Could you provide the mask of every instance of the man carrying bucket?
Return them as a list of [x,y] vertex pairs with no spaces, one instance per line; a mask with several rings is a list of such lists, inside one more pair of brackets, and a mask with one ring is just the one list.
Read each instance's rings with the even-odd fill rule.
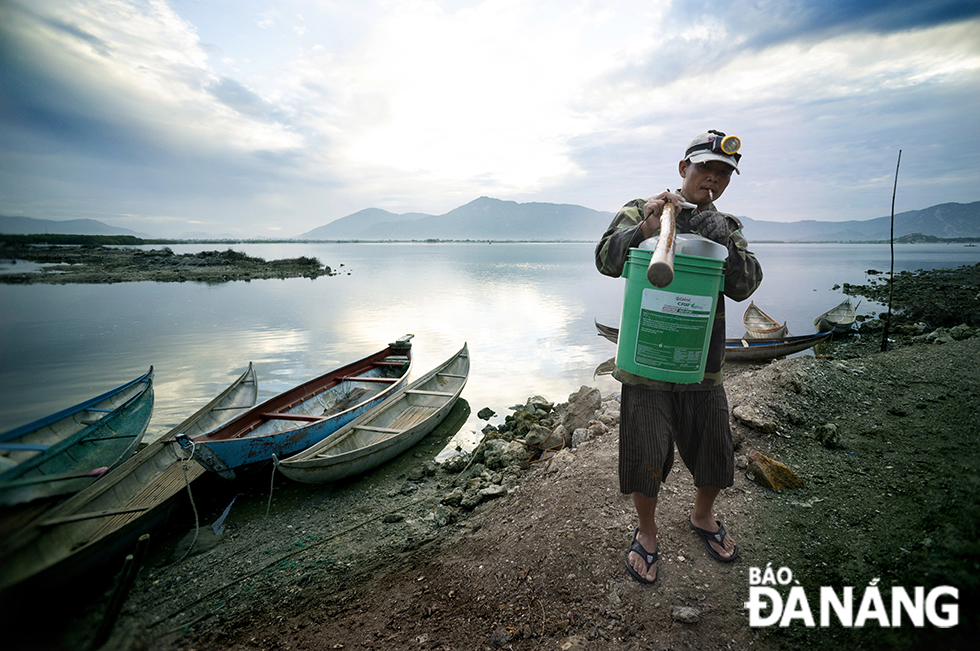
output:
[[[740,159],[738,139],[713,130],[692,139],[678,167],[682,182],[679,190],[629,202],[617,214],[596,247],[596,266],[601,273],[614,277],[622,277],[631,249],[659,233],[666,203],[696,205],[683,208],[675,217],[676,233],[694,233],[728,248],[702,375],[690,382],[664,381],[655,371],[644,375],[622,369],[621,351],[613,374],[622,384],[619,455],[620,492],[631,494],[639,521],[625,559],[628,571],[640,583],[652,583],[656,581],[658,547],[655,515],[660,484],[672,468],[675,444],[698,489],[689,525],[705,544],[708,554],[722,562],[732,562],[738,555],[737,545],[713,514],[714,503],[721,490],[734,484],[733,446],[729,424],[729,410],[722,377],[726,328],[724,295],[738,302],[747,299],[762,281],[762,270],[741,232],[742,225],[734,216],[718,212],[713,202],[723,194]],[[648,282],[644,290],[657,291]],[[678,282],[676,276],[665,292]]]

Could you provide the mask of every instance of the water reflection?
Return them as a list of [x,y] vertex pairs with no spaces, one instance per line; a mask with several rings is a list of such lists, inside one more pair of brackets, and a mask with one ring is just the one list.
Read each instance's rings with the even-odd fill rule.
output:
[[[319,279],[268,280],[210,285],[187,283],[125,283],[109,285],[31,286],[0,285],[0,425],[2,431],[41,417],[122,384],[154,366],[157,384],[155,408],[148,435],[160,435],[219,393],[252,361],[257,371],[261,401],[336,367],[376,351],[403,334],[414,333],[415,378],[440,363],[468,342],[472,358],[471,376],[463,395],[476,411],[489,406],[501,421],[510,407],[537,393],[559,403],[584,384],[598,386],[605,394],[619,387],[610,377],[592,378],[595,367],[614,354],[614,347],[595,333],[594,319],[617,326],[625,281],[603,277],[594,270],[592,244],[251,244],[232,247],[268,259],[307,255],[344,272]],[[889,248],[881,245],[761,245],[752,246],[765,267],[765,281],[752,299],[796,334],[813,332],[812,318],[842,300],[835,284],[867,282],[866,269],[887,269]],[[912,245],[896,248],[896,270],[976,263],[980,248]],[[740,336],[742,304],[729,303],[729,336]],[[471,413],[459,436],[477,437],[484,424]],[[184,245],[171,247],[178,253],[229,247],[212,245]],[[877,309],[865,300],[861,313]]]

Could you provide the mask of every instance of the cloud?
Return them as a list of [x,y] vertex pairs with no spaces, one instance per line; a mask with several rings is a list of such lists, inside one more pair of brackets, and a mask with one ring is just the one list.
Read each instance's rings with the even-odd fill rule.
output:
[[769,198],[786,191],[813,198],[847,188],[846,214],[822,200],[807,204],[807,217],[858,218],[889,181],[897,148],[906,147],[908,187],[922,188],[914,208],[926,207],[930,181],[952,200],[973,200],[968,179],[980,169],[975,148],[957,148],[955,130],[974,123],[980,64],[980,7],[974,2],[863,2],[559,0],[529,3],[512,0],[375,0],[331,2],[284,1],[273,10],[259,0],[242,0],[231,14],[203,4],[79,0],[40,4],[8,0],[0,25],[0,209],[45,217],[109,214],[201,221],[203,230],[223,219],[260,233],[271,219],[287,233],[300,233],[370,205],[398,212],[444,212],[482,195],[525,201],[550,201],[613,210],[627,200],[675,182],[677,153],[697,133],[713,127],[743,136],[746,171],[726,194],[727,208],[762,219],[795,219]]

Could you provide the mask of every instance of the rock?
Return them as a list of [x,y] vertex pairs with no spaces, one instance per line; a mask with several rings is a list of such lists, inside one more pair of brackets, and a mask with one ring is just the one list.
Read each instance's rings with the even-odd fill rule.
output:
[[923,341],[929,343],[943,344],[952,342],[953,338],[949,331],[948,331],[943,328],[938,328],[927,334],[918,336],[913,338],[914,341]]
[[749,479],[762,486],[777,491],[784,489],[803,488],[804,483],[784,464],[769,458],[752,449],[748,454],[749,461],[746,473]]
[[490,641],[490,645],[495,649],[500,648],[511,641],[514,635],[506,628],[501,626],[496,629],[492,635]]
[[968,339],[973,336],[973,330],[967,324],[960,324],[948,330],[950,335],[953,339],[958,341]]
[[674,621],[690,624],[698,623],[699,619],[699,612],[696,608],[684,606],[673,606],[671,614]]
[[444,504],[440,504],[433,513],[433,521],[436,526],[441,528],[453,523],[457,517],[456,511],[452,508]]
[[541,396],[536,396],[528,398],[525,409],[529,412],[534,413],[540,410],[546,413],[550,412],[554,407],[554,403],[547,400]]
[[568,449],[562,449],[561,451],[551,457],[547,463],[547,467],[546,472],[551,473],[561,470],[571,465],[575,462],[575,455]]
[[534,424],[527,431],[524,440],[527,445],[533,447],[550,447],[542,445],[551,435],[551,430],[541,425]]
[[470,461],[470,454],[460,452],[451,456],[442,463],[443,470],[448,473],[458,473],[462,471]]
[[775,422],[762,416],[753,408],[747,405],[738,405],[732,411],[732,415],[741,423],[751,428],[766,434],[772,434],[776,432],[777,426]]
[[829,449],[835,449],[843,447],[842,439],[840,431],[837,425],[832,423],[824,423],[817,426],[814,431],[815,438],[825,447]]
[[488,407],[481,409],[477,414],[478,418],[484,420],[488,420],[497,414],[494,411]]
[[481,489],[477,492],[481,502],[499,497],[505,496],[509,493],[507,487],[500,484],[494,484],[485,488]]
[[587,647],[587,638],[580,636],[572,636],[565,639],[559,647],[561,651],[586,651]]
[[571,446],[571,434],[561,425],[559,425],[549,432],[549,436],[538,446],[544,449],[559,449]]
[[451,506],[460,506],[465,493],[463,488],[457,487],[440,500],[443,504]]
[[586,441],[590,440],[592,437],[590,433],[591,429],[579,428],[572,433],[571,443],[571,447],[576,448]]
[[589,422],[593,420],[596,411],[601,405],[601,394],[597,388],[582,386],[579,391],[569,397],[568,409],[562,418],[561,423],[568,431],[572,432],[581,427],[587,427]]

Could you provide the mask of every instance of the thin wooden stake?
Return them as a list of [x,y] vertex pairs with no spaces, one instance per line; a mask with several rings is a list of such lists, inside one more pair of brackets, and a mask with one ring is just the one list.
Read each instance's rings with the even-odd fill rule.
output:
[[899,150],[894,183],[891,210],[891,228],[890,237],[891,259],[891,266],[889,280],[889,287],[888,310],[884,326],[880,350],[882,352],[886,352],[889,333],[892,310],[893,283],[894,281],[894,215],[895,199],[897,191],[897,182],[901,156],[901,150]]

